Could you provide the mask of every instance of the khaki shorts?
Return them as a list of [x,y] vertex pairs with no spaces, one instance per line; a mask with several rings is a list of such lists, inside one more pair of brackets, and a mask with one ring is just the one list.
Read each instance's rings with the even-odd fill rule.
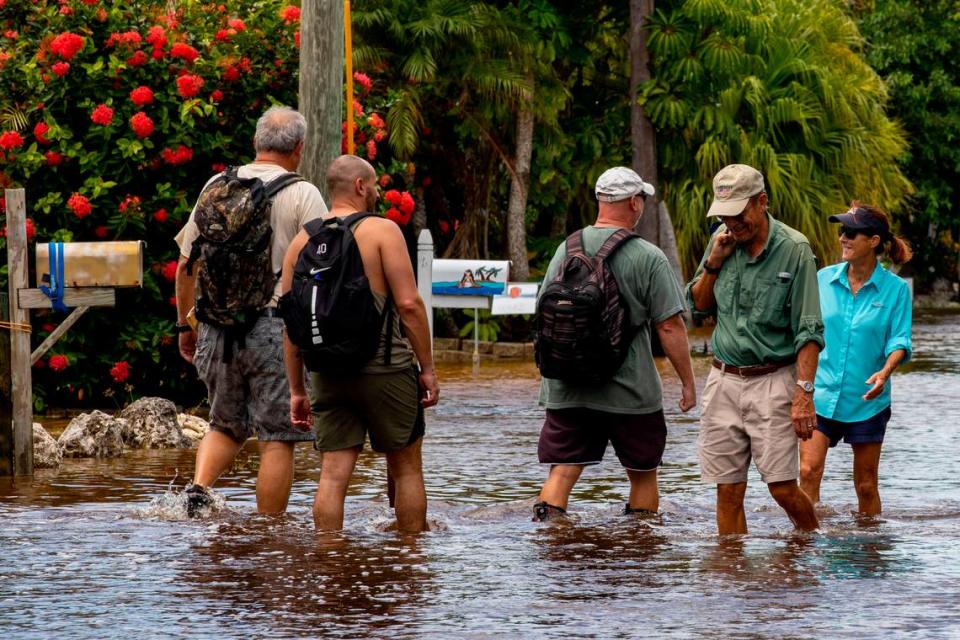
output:
[[796,384],[795,364],[763,376],[745,377],[711,368],[703,393],[701,409],[701,426],[698,445],[702,481],[711,483],[727,484],[747,481],[749,465],[752,457],[764,483],[771,483],[798,479],[799,475],[798,440],[791,421],[791,406]]
[[315,448],[320,451],[333,451],[362,446],[368,434],[373,450],[384,453],[400,450],[412,444],[425,433],[423,408],[420,402],[419,375],[415,366],[409,366],[397,371],[381,373],[361,373],[354,376],[337,376],[312,373],[313,397],[312,410],[316,437]]

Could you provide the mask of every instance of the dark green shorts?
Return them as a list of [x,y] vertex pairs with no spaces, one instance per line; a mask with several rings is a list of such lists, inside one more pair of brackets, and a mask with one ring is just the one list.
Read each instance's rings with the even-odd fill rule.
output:
[[315,448],[320,451],[334,451],[363,445],[368,433],[373,451],[390,452],[402,449],[413,443],[424,434],[425,427],[419,389],[418,373],[415,366],[390,373],[367,373],[349,377],[341,377],[312,373],[313,399],[312,409],[316,437]]

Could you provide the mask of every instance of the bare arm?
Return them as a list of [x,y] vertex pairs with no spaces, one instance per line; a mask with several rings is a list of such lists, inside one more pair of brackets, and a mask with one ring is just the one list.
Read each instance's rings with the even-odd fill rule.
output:
[[[305,389],[304,372],[304,367],[300,348],[290,340],[284,327],[284,359],[291,399],[291,419],[295,427],[302,428],[310,428],[312,423],[309,400]],[[281,274],[281,295],[288,293],[292,289],[293,273],[300,252],[310,238],[302,229],[293,239],[284,257]]]
[[681,411],[686,412],[696,404],[696,387],[686,330],[681,314],[677,314],[656,325],[661,344],[668,359],[682,381],[682,393],[679,405]]
[[886,381],[897,367],[903,360],[907,353],[905,349],[898,349],[890,353],[882,369],[874,373],[867,379],[866,384],[873,385],[862,398],[865,400],[872,400],[882,393],[885,385]]
[[[194,304],[196,280],[196,271],[191,275],[187,274],[186,264],[189,258],[180,255],[175,276],[175,295],[177,311],[177,324],[186,324],[188,313]],[[179,350],[181,355],[187,362],[192,363],[196,349],[196,334],[193,330],[178,333]]]
[[[811,437],[816,424],[816,416],[812,393],[805,392],[798,384],[795,389],[791,410],[791,416],[797,436],[802,440],[806,440]],[[811,341],[804,344],[797,353],[797,380],[810,381],[815,380],[820,348],[816,342]]]
[[425,394],[421,402],[425,407],[437,404],[439,391],[434,368],[431,339],[426,309],[423,301],[418,292],[412,265],[406,250],[406,246],[399,228],[394,225],[383,225],[385,229],[380,247],[381,263],[388,287],[398,311],[401,322],[421,369],[420,380]]

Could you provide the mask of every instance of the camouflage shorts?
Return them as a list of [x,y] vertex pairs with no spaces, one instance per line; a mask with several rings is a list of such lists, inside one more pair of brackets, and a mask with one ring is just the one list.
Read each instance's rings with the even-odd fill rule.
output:
[[210,423],[212,428],[227,434],[240,443],[255,435],[262,441],[313,441],[313,434],[294,428],[290,420],[290,398],[283,354],[282,319],[262,317],[245,338],[245,348],[238,351],[236,345],[231,363],[224,363],[222,359],[225,337],[222,330],[204,323],[199,325],[197,347],[194,361],[199,377],[207,386],[210,409]]

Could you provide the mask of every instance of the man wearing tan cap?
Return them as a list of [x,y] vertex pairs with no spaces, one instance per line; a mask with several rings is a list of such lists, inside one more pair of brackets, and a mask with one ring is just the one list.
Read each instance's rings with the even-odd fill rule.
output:
[[695,317],[715,316],[716,324],[711,341],[715,359],[703,393],[699,446],[702,480],[717,484],[717,523],[720,534],[747,532],[743,503],[751,458],[772,495],[799,529],[814,530],[819,525],[811,502],[799,488],[798,439],[810,439],[816,422],[813,400],[813,387],[819,351],[824,344],[814,256],[806,236],[769,216],[763,177],[755,168],[737,163],[723,168],[713,179],[714,200],[707,214],[723,221],[711,238],[697,270],[686,291]]
[[[657,474],[665,447],[667,429],[663,410],[661,381],[651,352],[650,333],[655,327],[666,354],[682,383],[679,409],[685,412],[695,406],[695,382],[685,327],[683,290],[661,249],[630,232],[643,212],[645,198],[654,194],[654,188],[628,167],[614,167],[601,174],[594,189],[599,202],[596,223],[574,233],[558,247],[546,273],[538,306],[537,358],[543,375],[539,403],[547,408],[538,446],[539,461],[551,468],[534,509],[534,519],[541,522],[566,512],[569,496],[585,465],[599,464],[610,443],[629,478],[630,490],[624,514],[656,515],[659,505]],[[601,260],[612,273],[618,293],[617,305],[627,314],[619,328],[605,326],[598,334],[591,330],[597,323],[573,310],[583,301],[576,292],[590,290],[589,283],[581,288],[572,274],[581,272],[585,260]],[[623,346],[620,356],[603,362],[602,373],[593,370],[599,353],[614,342]]]

